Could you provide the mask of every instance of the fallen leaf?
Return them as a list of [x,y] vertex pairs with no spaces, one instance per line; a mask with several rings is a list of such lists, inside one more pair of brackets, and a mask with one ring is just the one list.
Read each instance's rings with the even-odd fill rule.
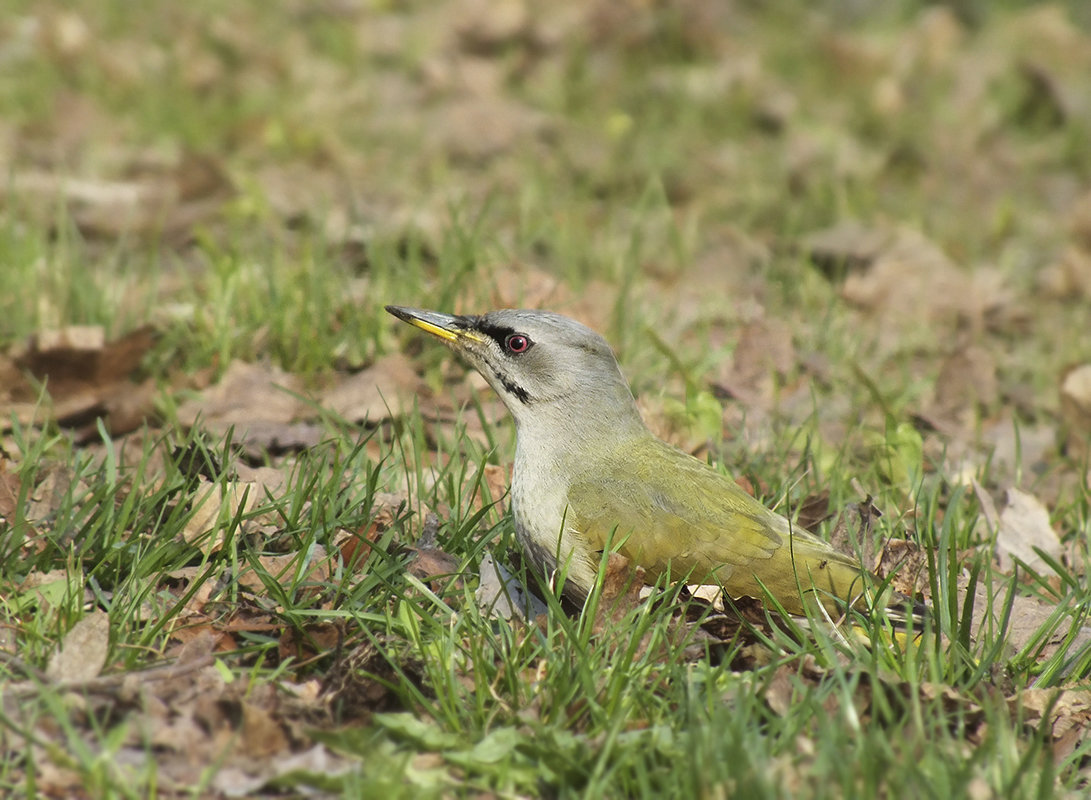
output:
[[74,505],[84,501],[90,491],[86,484],[77,479],[75,471],[65,465],[55,465],[48,468],[39,482],[28,495],[25,517],[30,522],[45,523],[52,519],[56,512],[67,502],[72,502]]
[[242,702],[242,722],[240,742],[240,754],[253,758],[260,758],[275,755],[289,750],[289,740],[281,724],[275,718],[271,711],[253,702]]
[[133,163],[132,174],[123,178],[81,177],[38,170],[20,171],[0,187],[0,193],[18,198],[22,206],[48,226],[56,223],[58,201],[65,206],[78,228],[86,235],[112,239],[129,234],[162,236],[177,239],[187,236],[194,225],[214,213],[234,191],[226,172],[215,158],[185,152],[175,163],[153,165]]
[[[996,529],[996,552],[1002,571],[1009,573],[1013,570],[1017,560],[1040,576],[1052,570],[1036,549],[1056,560],[1060,560],[1063,550],[1060,541],[1050,522],[1049,512],[1039,500],[1030,494],[1011,487],[1007,491],[1007,504],[999,516],[988,520]],[[996,510],[984,509],[988,519]]]
[[1027,688],[1008,698],[1009,707],[1012,713],[1022,719],[1028,724],[1037,727],[1042,719],[1048,714],[1049,721],[1048,728],[1055,741],[1066,736],[1072,729],[1076,729],[1082,736],[1086,736],[1091,722],[1091,691],[1084,689],[1039,689]]
[[344,631],[342,627],[334,623],[326,621],[313,621],[305,624],[301,627],[286,627],[280,637],[278,644],[278,653],[282,663],[291,657],[298,663],[309,661],[318,655],[333,652],[341,645],[344,638]]
[[364,565],[372,546],[382,533],[388,530],[398,516],[405,509],[408,502],[408,494],[404,492],[382,492],[374,494],[368,524],[354,531],[341,530],[334,538],[333,543],[340,553],[342,562],[349,571],[359,569]]
[[930,596],[930,588],[928,568],[928,554],[918,543],[904,539],[887,539],[874,566],[875,574],[884,580],[893,575],[890,581],[891,587],[905,596],[912,598],[922,597],[928,603]]
[[206,553],[214,552],[222,546],[225,536],[222,523],[229,523],[238,517],[250,514],[265,498],[261,484],[254,482],[233,481],[213,483],[202,477],[192,495],[193,510],[183,527],[182,534],[184,542],[196,544]]
[[[1087,221],[1087,231],[1083,235],[1089,239],[1082,247],[1069,247],[1053,262],[1045,266],[1036,276],[1037,286],[1044,295],[1050,298],[1060,300],[1091,300],[1091,221]],[[1084,202],[1090,209],[1086,212],[1091,218],[1091,200]]]
[[535,620],[540,615],[548,612],[547,606],[518,581],[513,574],[493,558],[491,552],[486,552],[482,558],[479,568],[479,578],[478,587],[475,592],[475,600],[487,617],[495,616],[505,619],[519,618],[525,620]]
[[872,314],[883,316],[880,334],[892,340],[900,336],[898,329],[907,325],[918,327],[923,319],[946,323],[963,322],[972,330],[989,329],[1007,330],[1018,327],[1024,318],[1022,307],[1016,302],[1003,274],[995,268],[979,268],[971,272],[960,269],[938,245],[919,231],[911,228],[869,228],[856,223],[843,223],[838,227],[804,237],[800,245],[818,265],[834,277],[845,275],[840,294],[848,302]]
[[[15,416],[26,425],[32,422],[37,414],[39,390],[34,381],[44,386],[50,402],[47,407],[52,418],[65,427],[94,426],[94,419],[102,417],[111,433],[122,434],[139,427],[153,412],[154,383],[147,381],[137,386],[131,379],[158,335],[148,326],[137,329],[118,339],[107,342],[100,326],[71,326],[60,330],[43,331],[11,350],[7,367],[0,361],[0,376],[9,371],[11,379],[3,393],[14,404]],[[10,426],[9,415],[4,413],[0,426]],[[25,379],[24,374],[29,374],[34,382]]]
[[22,483],[18,475],[8,470],[11,463],[6,459],[0,459],[0,523],[4,524],[10,528],[14,526],[16,512],[21,491]]
[[[1041,634],[1044,627],[1055,623],[1056,605],[1016,593],[1009,598],[1009,589],[1000,582],[994,582],[991,589],[979,582],[975,584],[971,628],[974,636],[980,637],[991,631],[997,631],[1006,611],[1007,602],[1011,601],[1011,611],[1005,637],[1005,644],[1009,653],[1021,651],[1033,642],[1037,644],[1037,652],[1029,654],[1043,661],[1053,656],[1062,646],[1071,654],[1077,653],[1091,645],[1091,626],[1082,626],[1070,635],[1071,623],[1063,617],[1044,640]],[[968,601],[968,583],[966,578],[960,577],[957,589],[960,610]]]
[[794,669],[786,664],[777,668],[764,690],[763,696],[768,706],[777,716],[786,717],[791,713],[793,706],[793,700],[795,696]]
[[991,352],[982,347],[971,345],[965,345],[948,355],[943,364],[933,386],[932,395],[919,416],[925,420],[934,428],[947,436],[960,436],[966,439],[971,435],[981,410],[994,404],[998,396],[998,385],[996,364]]
[[77,683],[89,680],[98,676],[105,665],[109,647],[109,615],[104,611],[97,609],[85,615],[66,633],[54,654],[50,658],[46,668],[46,676],[59,683]]
[[730,370],[722,379],[717,381],[715,388],[740,401],[750,409],[766,412],[772,410],[778,386],[794,368],[797,360],[790,327],[785,322],[764,318],[758,318],[744,325],[739,332]]
[[321,405],[351,422],[365,422],[370,425],[375,425],[387,419],[400,417],[413,407],[414,400],[423,390],[424,385],[407,356],[395,352],[378,360],[370,367],[342,381],[324,393],[321,399]]
[[461,47],[468,52],[484,55],[497,55],[506,47],[530,36],[532,32],[531,19],[527,3],[523,0],[464,0],[456,4],[458,8],[456,30]]
[[[432,122],[425,122],[423,130],[427,132],[433,148],[453,159],[473,163],[482,163],[518,145],[522,147],[544,135],[549,128],[548,116],[542,112],[518,101],[499,96],[454,97],[432,109]],[[488,125],[480,124],[483,119],[490,120]]]
[[[302,583],[318,585],[327,580],[331,573],[331,566],[324,547],[317,545],[305,552],[297,552],[280,555],[264,555],[257,558],[258,564],[267,576],[286,586],[296,586]],[[240,585],[245,586],[260,595],[268,591],[265,580],[255,569],[248,565],[239,571],[237,580]],[[304,556],[308,557],[306,565],[301,567],[301,560]]]
[[311,407],[298,397],[302,391],[302,384],[299,378],[274,366],[233,361],[219,381],[196,397],[185,402],[178,409],[178,420],[184,427],[192,427],[199,423],[213,433],[222,434],[234,427],[236,440],[246,440],[251,430],[265,424],[275,423],[286,424],[311,412]]
[[[493,464],[485,464],[483,468],[480,483],[471,498],[471,508],[479,510],[489,505],[499,503],[507,495],[510,478],[510,468]],[[477,480],[476,475],[471,478],[472,482]]]
[[874,563],[874,539],[872,532],[876,520],[882,517],[882,512],[872,503],[872,498],[869,496],[860,502],[847,504],[840,513],[830,535],[830,544],[839,551],[858,559],[863,563]]
[[[286,751],[273,754],[260,761],[245,761],[241,765],[227,767],[219,771],[211,778],[210,787],[228,797],[261,796],[261,789],[268,789],[270,794],[276,794],[282,786],[307,785],[316,782],[316,776],[323,780],[331,780],[340,785],[339,777],[344,776],[358,768],[358,762],[350,758],[333,753],[323,745],[315,745],[305,751],[297,753]],[[293,774],[302,775],[303,780],[293,779]]]
[[829,277],[840,280],[845,274],[869,268],[893,243],[896,234],[889,229],[869,227],[856,220],[845,220],[830,228],[810,233],[801,238],[799,246],[815,265]]
[[809,531],[815,531],[817,526],[832,516],[829,499],[830,495],[828,489],[824,489],[817,493],[804,498],[796,510],[796,524]]
[[1063,373],[1060,389],[1060,402],[1066,452],[1073,460],[1084,461],[1091,450],[1091,362],[1070,368]]
[[629,559],[617,552],[610,552],[607,558],[595,624],[595,631],[604,631],[619,623],[629,611],[638,606],[642,601],[641,595],[645,585],[645,569],[638,565],[632,565]]
[[457,574],[460,562],[457,558],[436,547],[424,547],[420,548],[409,548],[413,555],[407,566],[408,571],[413,575],[423,581],[430,581],[440,577],[447,577]]

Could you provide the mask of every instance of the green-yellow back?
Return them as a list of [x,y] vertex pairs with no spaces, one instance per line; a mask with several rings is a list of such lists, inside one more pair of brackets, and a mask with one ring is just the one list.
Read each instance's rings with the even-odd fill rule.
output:
[[784,517],[766,508],[722,473],[650,435],[626,442],[622,452],[606,452],[586,463],[587,469],[573,477],[568,494],[567,528],[584,536],[594,551],[601,551],[612,537],[619,551],[655,578],[669,569],[671,580],[684,579],[690,583],[721,583],[733,597],[750,596],[763,600],[770,593],[790,613],[804,613],[802,596],[818,597],[831,612],[837,613],[833,598],[853,602],[864,592],[863,570],[858,562],[802,529],[792,528]]

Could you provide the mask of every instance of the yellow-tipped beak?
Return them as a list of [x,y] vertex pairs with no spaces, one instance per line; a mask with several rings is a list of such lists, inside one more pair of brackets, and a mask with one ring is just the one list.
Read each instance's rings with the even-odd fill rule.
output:
[[385,307],[388,312],[400,319],[448,342],[456,342],[467,339],[476,341],[481,338],[475,333],[460,326],[458,317],[451,315],[432,311],[389,305]]

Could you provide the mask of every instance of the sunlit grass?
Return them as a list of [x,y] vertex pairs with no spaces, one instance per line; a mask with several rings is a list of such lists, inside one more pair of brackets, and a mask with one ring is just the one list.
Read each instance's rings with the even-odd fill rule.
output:
[[[998,397],[975,414],[992,422],[1010,409],[1016,425],[1054,425],[1057,372],[1085,355],[1086,302],[1040,297],[1036,275],[1069,241],[1068,205],[1089,177],[1087,119],[1021,118],[1018,70],[998,73],[977,107],[958,106],[947,66],[912,72],[905,114],[883,109],[864,63],[885,66],[885,51],[944,12],[922,4],[822,12],[804,4],[742,15],[738,32],[691,30],[679,12],[571,31],[569,41],[517,38],[478,60],[500,63],[498,90],[548,119],[496,155],[474,159],[443,152],[422,115],[465,90],[444,76],[457,45],[436,45],[435,25],[409,25],[398,53],[367,51],[368,27],[420,11],[421,4],[368,3],[343,9],[274,9],[263,3],[137,9],[114,0],[82,0],[48,11],[19,0],[0,29],[3,136],[50,143],[68,103],[86,101],[90,123],[75,141],[13,154],[0,181],[29,170],[90,180],[126,179],[190,152],[214,159],[232,187],[221,208],[171,238],[151,230],[101,237],[79,229],[78,209],[28,193],[2,191],[0,346],[67,325],[102,325],[112,337],[149,322],[159,335],[141,370],[158,383],[157,416],[146,430],[79,445],[40,414],[33,424],[3,421],[0,468],[17,476],[16,513],[0,522],[1,601],[4,697],[0,793],[38,797],[34,776],[55,763],[74,771],[92,796],[153,796],[161,785],[153,746],[129,769],[113,764],[131,732],[125,717],[87,713],[83,699],[38,679],[68,631],[93,608],[110,615],[108,676],[144,669],[173,652],[180,626],[205,626],[224,636],[215,669],[248,692],[276,684],[288,695],[343,668],[371,688],[374,708],[341,701],[303,733],[355,759],[349,773],[288,777],[281,786],[397,796],[705,797],[1046,796],[1086,790],[1087,742],[1055,754],[1052,730],[1019,706],[1020,691],[1085,685],[1091,670],[1086,577],[1091,495],[1084,480],[1063,482],[1051,518],[1071,553],[1042,575],[1001,575],[973,488],[925,447],[919,413],[949,353],[971,340],[997,355]],[[498,303],[538,302],[587,317],[611,340],[642,404],[663,414],[712,460],[787,515],[824,490],[834,513],[869,496],[882,513],[860,553],[902,537],[924,547],[933,615],[915,640],[899,640],[880,617],[854,616],[852,626],[789,622],[713,644],[679,621],[676,586],[603,626],[601,587],[575,612],[547,592],[548,614],[534,621],[496,619],[474,594],[486,554],[526,581],[503,498],[488,495],[484,467],[510,465],[515,430],[475,396],[452,424],[434,419],[432,400],[466,401],[465,368],[388,319],[385,303],[481,312]],[[412,413],[359,428],[316,409],[327,438],[306,452],[253,458],[226,437],[178,425],[178,404],[237,360],[274,364],[317,386],[399,350],[410,354],[428,389]],[[997,269],[1027,314],[1007,327],[988,318],[907,324],[851,307],[798,244],[802,235],[847,218],[917,227],[948,252],[959,270]],[[761,315],[786,323],[799,365],[776,381],[779,400],[794,392],[789,408],[745,409],[714,384],[734,356],[737,330]],[[1051,450],[1041,473],[981,459],[974,475],[984,488],[1039,484],[1084,469]],[[996,182],[976,186],[961,170],[958,134],[972,124]],[[991,9],[962,3],[964,47],[976,47],[1018,2]],[[453,557],[452,574],[426,581],[413,572],[414,549],[429,546]],[[1037,628],[1012,647],[1017,598],[1049,603]],[[195,537],[201,506],[236,490],[258,492],[251,505],[224,503]],[[282,471],[284,488],[267,494],[238,475],[259,465]],[[219,762],[194,769],[192,792],[207,791]],[[281,197],[261,173],[292,166]],[[25,513],[47,490],[57,492],[43,520]],[[346,535],[368,539],[347,560]],[[59,747],[34,744],[43,724]]]

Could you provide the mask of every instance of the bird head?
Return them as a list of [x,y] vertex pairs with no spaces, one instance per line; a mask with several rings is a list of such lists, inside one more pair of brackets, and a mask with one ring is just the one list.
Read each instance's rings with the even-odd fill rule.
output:
[[539,419],[555,421],[568,416],[576,428],[581,417],[592,416],[601,421],[603,417],[623,428],[634,419],[642,427],[631,392],[611,349],[603,337],[572,319],[547,311],[504,309],[477,315],[452,315],[438,312],[387,305],[388,313],[440,338],[474,367],[499,395],[521,428]]

